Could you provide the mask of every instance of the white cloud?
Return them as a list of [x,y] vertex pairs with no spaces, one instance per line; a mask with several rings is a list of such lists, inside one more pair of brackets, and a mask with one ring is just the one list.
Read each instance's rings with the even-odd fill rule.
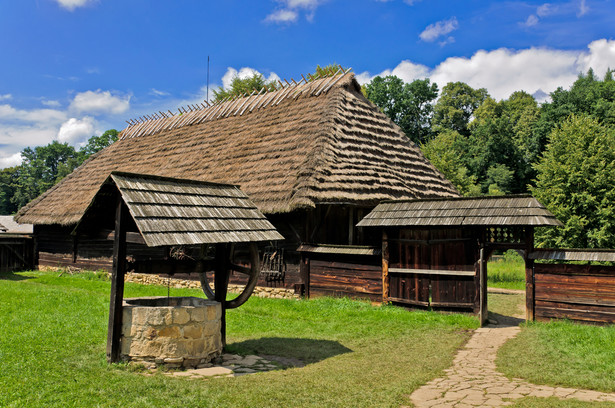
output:
[[10,94],[0,94],[0,101],[7,100],[8,100],[12,99],[12,95]]
[[579,60],[579,69],[583,72],[587,72],[588,68],[593,68],[595,74],[601,77],[606,73],[608,68],[615,69],[615,40],[600,39],[592,42],[588,46],[589,51],[581,53]]
[[437,22],[426,27],[426,29],[418,36],[424,41],[429,42],[433,42],[438,38],[446,35],[458,28],[458,22],[455,16],[449,19]]
[[77,94],[72,102],[71,101],[70,109],[77,112],[94,113],[103,113],[120,114],[126,112],[130,106],[130,96],[124,97],[114,96],[108,91],[103,91],[99,89],[95,91],[88,91]]
[[[253,68],[249,67],[243,67],[239,69],[239,71],[232,67],[228,67],[227,70],[222,78],[223,88],[225,89],[229,89],[231,85],[232,81],[235,77],[239,77],[241,79],[245,79],[253,76],[256,74],[262,74],[258,71]],[[276,81],[280,80],[279,76],[275,73],[271,72],[267,78],[266,76],[266,81]]]
[[[598,77],[602,77],[609,67],[615,67],[615,40],[602,39],[590,43],[586,50],[568,51],[544,48],[533,48],[518,50],[502,48],[491,51],[479,50],[471,58],[450,57],[432,69],[405,59],[396,68],[383,70],[379,75],[397,75],[407,83],[417,79],[429,78],[441,88],[448,82],[463,81],[475,88],[486,88],[495,99],[507,99],[513,91],[522,90],[542,98],[559,87],[567,88],[575,81],[579,73],[585,73],[591,66]],[[374,78],[368,73],[363,72],[356,77],[362,84]]]
[[265,21],[269,22],[278,23],[289,23],[294,22],[298,19],[298,14],[296,11],[285,9],[281,9],[283,10],[278,10],[273,12],[266,17]]
[[523,25],[529,27],[537,25],[539,21],[538,17],[535,15],[533,14],[529,16]]
[[67,142],[74,145],[94,135],[95,133],[95,122],[93,118],[89,117],[85,117],[81,119],[71,118],[62,124],[58,132],[57,137],[58,141],[62,143]]
[[83,7],[90,3],[93,3],[94,0],[56,0],[59,5],[64,8],[70,11],[72,11],[75,9],[79,7]]
[[167,96],[171,95],[167,92],[163,91],[153,88],[151,88],[150,93],[151,94],[155,96],[161,97],[163,96]]
[[44,99],[40,101],[42,104],[49,107],[56,108],[61,106],[61,104],[59,101],[55,100],[48,100]]
[[19,165],[22,161],[22,157],[20,153],[15,153],[9,156],[4,156],[0,157],[0,169],[11,167]]
[[553,14],[557,11],[557,7],[555,7],[549,3],[545,3],[537,8],[536,13],[536,15],[540,17],[544,17]]
[[577,14],[578,17],[580,17],[584,15],[589,11],[589,7],[586,5],[586,1],[584,0],[580,0],[579,4],[579,8]]
[[300,12],[304,12],[306,20],[313,21],[316,9],[326,0],[276,0],[281,6],[277,9],[265,17],[265,22],[280,24],[287,24],[297,22]]
[[62,111],[50,109],[43,109],[25,110],[17,109],[12,106],[7,104],[0,105],[0,119],[4,119],[8,122],[18,122],[41,123],[52,123],[56,124],[66,119],[66,114]]

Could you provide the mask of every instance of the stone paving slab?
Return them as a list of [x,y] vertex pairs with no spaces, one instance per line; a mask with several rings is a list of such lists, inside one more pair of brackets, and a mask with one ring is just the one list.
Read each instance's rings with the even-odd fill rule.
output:
[[181,371],[170,371],[164,374],[169,376],[191,378],[204,378],[235,377],[262,372],[282,369],[291,366],[301,366],[304,364],[275,356],[267,356],[268,358],[255,355],[242,356],[234,354],[224,353],[209,367],[197,369],[189,369]]
[[418,408],[443,407],[495,407],[511,405],[513,400],[530,396],[537,397],[554,397],[562,399],[576,399],[584,401],[610,401],[615,402],[615,394],[594,391],[560,387],[554,387],[532,384],[519,379],[510,380],[496,370],[495,360],[498,349],[507,341],[515,337],[520,331],[518,325],[512,325],[508,322],[498,325],[490,325],[476,330],[464,348],[457,353],[451,368],[445,370],[445,377],[435,379],[416,390],[410,397],[411,402]]

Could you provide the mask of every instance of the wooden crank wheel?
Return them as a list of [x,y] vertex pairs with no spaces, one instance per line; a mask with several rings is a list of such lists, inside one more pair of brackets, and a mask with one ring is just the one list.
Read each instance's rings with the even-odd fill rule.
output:
[[[227,273],[234,271],[248,276],[248,281],[242,292],[235,298],[231,300],[226,300],[225,309],[232,309],[240,306],[246,302],[251,295],[257,283],[260,271],[260,264],[258,248],[256,243],[251,242],[241,245],[243,250],[247,250],[247,254],[239,248],[240,244],[232,244],[230,249],[229,258],[227,264],[229,269]],[[215,292],[210,282],[214,282],[214,277],[215,271],[204,271],[200,276],[201,287],[209,300],[216,300]],[[244,263],[246,260],[249,261],[249,266],[245,266],[239,263]],[[242,260],[237,255],[243,255]]]

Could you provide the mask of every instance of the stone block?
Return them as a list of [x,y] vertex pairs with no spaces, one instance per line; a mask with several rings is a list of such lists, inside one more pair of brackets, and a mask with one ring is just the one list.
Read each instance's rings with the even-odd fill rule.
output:
[[201,339],[199,340],[192,340],[186,341],[186,346],[188,354],[188,355],[193,356],[202,356],[207,351],[206,348],[206,344],[205,340]]
[[215,335],[220,333],[221,327],[219,319],[218,321],[210,321],[205,324],[203,328],[203,335],[206,336],[215,336]]
[[172,316],[173,314],[172,320],[173,324],[183,324],[187,323],[190,319],[190,316],[188,312],[185,308],[173,308],[172,311]]
[[158,336],[161,337],[166,337],[175,339],[181,337],[181,332],[179,327],[177,326],[166,326],[158,330]]
[[185,338],[190,339],[201,339],[203,336],[203,325],[188,325],[190,326],[185,326],[183,329],[183,334]]
[[151,340],[155,339],[158,335],[158,334],[157,330],[153,327],[148,327],[142,334],[142,338],[144,339]]
[[197,322],[201,322],[205,321],[205,309],[201,308],[196,308],[192,310],[191,311],[191,315],[192,321]]

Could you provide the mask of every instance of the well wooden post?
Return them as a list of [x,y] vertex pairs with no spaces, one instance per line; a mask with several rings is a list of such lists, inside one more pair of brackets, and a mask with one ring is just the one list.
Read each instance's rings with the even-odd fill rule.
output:
[[535,291],[534,260],[529,259],[529,254],[534,251],[534,232],[532,227],[528,227],[526,234],[526,244],[525,257],[526,291],[526,321],[531,321],[535,320]]
[[124,284],[124,280],[126,257],[126,223],[122,221],[126,218],[128,211],[120,196],[116,208],[115,229],[115,234],[113,250],[113,266],[111,280],[110,306],[106,355],[109,363],[120,362],[120,340],[122,325],[122,311]]
[[216,244],[214,284],[214,288],[215,300],[221,304],[221,338],[223,349],[226,345],[226,324],[225,320],[226,308],[226,299],[228,290],[230,259],[230,245],[225,243],[219,243],[221,244]]
[[383,230],[382,241],[382,289],[383,287],[382,299],[383,303],[388,302],[389,296],[389,281],[388,277],[389,267],[389,257],[388,238],[387,233]]

